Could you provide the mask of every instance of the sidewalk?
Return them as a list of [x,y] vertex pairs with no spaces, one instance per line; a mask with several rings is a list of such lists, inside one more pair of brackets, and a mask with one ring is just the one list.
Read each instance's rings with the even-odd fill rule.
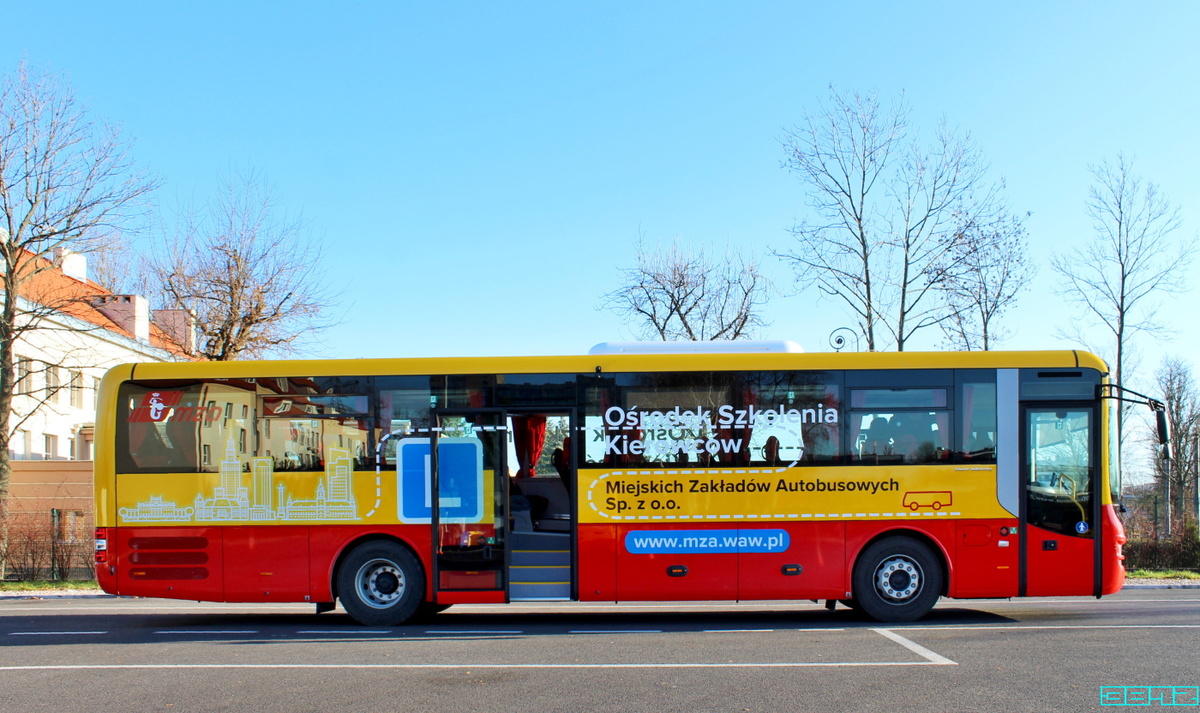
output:
[[78,598],[97,598],[101,597],[112,598],[117,598],[116,595],[110,595],[98,589],[56,589],[54,590],[32,590],[26,591],[0,590],[0,600],[11,599],[55,599]]
[[1138,579],[1128,578],[1123,588],[1126,589],[1200,589],[1200,580],[1192,579]]

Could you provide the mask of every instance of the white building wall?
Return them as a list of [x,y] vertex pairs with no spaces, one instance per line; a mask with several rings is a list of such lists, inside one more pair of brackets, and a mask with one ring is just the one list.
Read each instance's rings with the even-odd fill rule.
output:
[[[178,361],[183,359],[167,350],[154,347],[84,321],[64,316],[56,320],[43,320],[44,327],[26,332],[14,346],[14,360],[23,357],[34,361],[29,385],[33,395],[14,394],[9,427],[15,430],[9,452],[17,460],[86,460],[92,457],[91,436],[96,418],[97,385],[108,368],[122,363]],[[47,376],[42,370],[45,363],[58,365],[58,379],[63,388],[45,404]],[[79,373],[82,387],[73,402],[71,384],[71,373]]]

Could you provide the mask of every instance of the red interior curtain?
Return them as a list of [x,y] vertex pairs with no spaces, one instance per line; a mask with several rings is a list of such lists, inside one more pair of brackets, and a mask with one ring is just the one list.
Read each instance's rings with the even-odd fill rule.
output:
[[542,453],[545,444],[547,417],[543,415],[524,415],[520,416],[512,416],[514,446],[518,460],[519,470],[517,477],[534,477],[536,464]]

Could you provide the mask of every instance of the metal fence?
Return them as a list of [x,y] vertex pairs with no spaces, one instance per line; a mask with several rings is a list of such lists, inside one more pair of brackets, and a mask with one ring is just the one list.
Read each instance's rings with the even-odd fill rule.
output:
[[93,556],[94,552],[94,530],[92,513],[79,510],[65,510],[56,508],[45,511],[11,511],[0,514],[0,578],[11,581],[55,580],[66,581],[94,580]]

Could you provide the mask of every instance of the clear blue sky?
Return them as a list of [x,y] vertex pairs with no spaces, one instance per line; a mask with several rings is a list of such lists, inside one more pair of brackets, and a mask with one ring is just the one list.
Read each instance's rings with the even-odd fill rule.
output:
[[[289,210],[302,211],[328,246],[326,270],[344,305],[345,323],[329,333],[324,355],[345,357],[581,353],[596,342],[630,337],[613,314],[597,309],[601,295],[615,287],[638,234],[723,249],[727,243],[759,255],[782,288],[790,288],[790,272],[767,254],[789,245],[788,228],[805,213],[801,186],[781,167],[781,136],[833,86],[908,96],[916,126],[930,132],[940,116],[971,133],[1016,210],[1033,212],[1028,224],[1035,260],[1093,239],[1084,204],[1090,180],[1088,165],[1124,152],[1183,209],[1184,235],[1194,240],[1200,227],[1198,156],[1200,2],[850,2],[473,2],[443,3],[214,2],[209,3],[57,2],[5,3],[2,72],[11,73],[20,60],[64,76],[97,114],[124,127],[142,163],[165,181],[159,201],[205,199],[230,168],[261,171]],[[821,352],[833,327],[852,323],[835,302],[818,302],[812,293],[776,297],[763,337],[792,339]],[[1043,269],[1029,295],[1006,323],[1015,333],[1006,348],[1058,348],[1053,330],[1077,317],[1055,306],[1049,269]],[[1192,356],[1200,347],[1193,295],[1165,300],[1161,315],[1180,332],[1174,343],[1142,342],[1147,378],[1164,352]]]

